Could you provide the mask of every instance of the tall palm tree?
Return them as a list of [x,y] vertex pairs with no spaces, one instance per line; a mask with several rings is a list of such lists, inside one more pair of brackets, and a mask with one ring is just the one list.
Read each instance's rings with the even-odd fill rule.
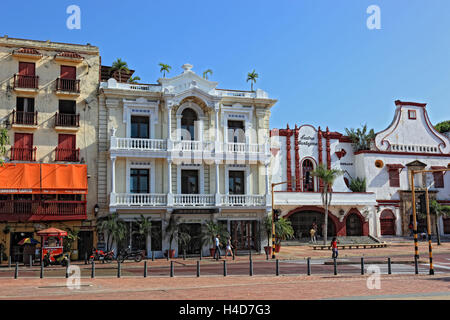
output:
[[106,243],[108,252],[114,241],[118,245],[126,236],[127,232],[127,228],[123,220],[119,218],[118,213],[116,212],[104,218],[100,219],[97,224],[97,228],[98,228],[100,232],[105,232],[107,235],[107,239]]
[[350,129],[345,129],[347,137],[348,135],[352,141],[353,142],[355,151],[365,150],[369,150],[371,141],[375,138],[375,133],[373,129],[368,130],[367,128],[367,124],[364,124],[361,129],[359,128],[356,130],[352,128]]
[[128,79],[128,83],[135,84],[139,83],[137,81],[141,80],[142,79],[138,76],[133,76],[135,77],[131,77]]
[[137,224],[138,227],[136,233],[143,237],[144,241],[145,244],[147,240],[149,235],[151,234],[151,229],[152,225],[150,217],[144,217],[141,213],[140,218],[135,218],[135,220]]
[[320,164],[311,174],[319,178],[323,183],[323,188],[321,191],[322,203],[325,209],[325,220],[323,233],[324,235],[324,245],[328,244],[327,243],[328,219],[328,208],[331,203],[332,195],[332,191],[331,189],[337,177],[343,174],[344,172],[340,170],[336,169],[328,169],[324,164]]
[[163,78],[165,78],[166,74],[166,72],[169,73],[171,68],[173,68],[170,65],[162,63],[159,63],[160,68],[161,66],[160,72],[164,73],[163,74]]
[[256,79],[257,79],[259,75],[255,72],[255,70],[251,71],[253,72],[248,73],[247,78],[247,82],[250,81],[251,81],[251,91],[253,91],[253,84],[256,83]]
[[119,82],[121,82],[121,76],[122,72],[124,72],[129,73],[130,71],[126,62],[121,60],[119,57],[112,65],[110,72],[112,74],[117,71],[119,74]]
[[213,73],[214,72],[210,69],[208,69],[204,71],[203,74],[203,78],[207,80],[208,80],[208,74],[212,75]]

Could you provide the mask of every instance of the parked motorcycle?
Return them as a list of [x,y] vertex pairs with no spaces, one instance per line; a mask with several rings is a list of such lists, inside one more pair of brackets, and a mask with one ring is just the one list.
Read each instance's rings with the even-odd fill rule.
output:
[[100,261],[110,263],[114,260],[114,250],[113,250],[106,252],[94,248],[93,251],[92,255],[89,258],[89,263],[91,263],[94,261]]
[[43,261],[44,267],[46,267],[50,265],[57,265],[68,266],[69,256],[67,253],[62,253],[54,255],[51,255],[50,252],[46,252],[48,253],[44,256]]
[[125,250],[122,250],[119,254],[117,258],[118,261],[123,262],[126,260],[134,260],[135,262],[139,262],[143,260],[145,257],[145,251],[141,250],[132,250],[130,246]]

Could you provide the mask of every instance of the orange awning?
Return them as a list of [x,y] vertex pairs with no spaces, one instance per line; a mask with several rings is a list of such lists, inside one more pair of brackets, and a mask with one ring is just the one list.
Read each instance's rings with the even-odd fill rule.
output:
[[0,193],[19,194],[30,193],[75,194],[87,194],[88,189],[87,176],[87,166],[78,164],[54,164],[16,163],[14,164],[8,163],[0,167]]

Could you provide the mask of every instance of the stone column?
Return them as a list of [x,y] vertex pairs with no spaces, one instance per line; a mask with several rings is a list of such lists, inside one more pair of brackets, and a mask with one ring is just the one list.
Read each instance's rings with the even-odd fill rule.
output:
[[172,183],[172,159],[168,159],[167,162],[167,167],[168,187],[167,204],[168,206],[172,206],[173,204]]

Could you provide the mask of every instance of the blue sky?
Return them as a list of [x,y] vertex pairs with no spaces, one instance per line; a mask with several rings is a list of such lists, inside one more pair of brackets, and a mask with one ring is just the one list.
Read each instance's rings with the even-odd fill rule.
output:
[[[209,68],[214,72],[210,79],[219,82],[219,88],[234,89],[249,89],[251,84],[246,82],[246,74],[254,68],[260,76],[255,86],[268,92],[279,101],[272,110],[271,128],[300,124],[311,124],[343,132],[344,128],[357,127],[364,123],[378,131],[387,127],[393,117],[396,99],[428,103],[428,112],[433,123],[450,119],[450,18],[450,1],[446,0],[283,0],[275,1],[257,0],[199,1],[160,1],[49,0],[43,1],[7,1],[1,4],[0,36],[6,34],[10,37],[96,45],[100,48],[103,64],[109,65],[117,58],[123,58],[145,83],[155,83],[160,74],[158,63],[163,62],[172,66],[171,77],[182,72],[181,65],[190,62],[198,74]],[[66,8],[73,3],[81,8],[81,30],[66,29]],[[378,5],[381,10],[381,30],[369,30],[366,26],[368,5]]]

